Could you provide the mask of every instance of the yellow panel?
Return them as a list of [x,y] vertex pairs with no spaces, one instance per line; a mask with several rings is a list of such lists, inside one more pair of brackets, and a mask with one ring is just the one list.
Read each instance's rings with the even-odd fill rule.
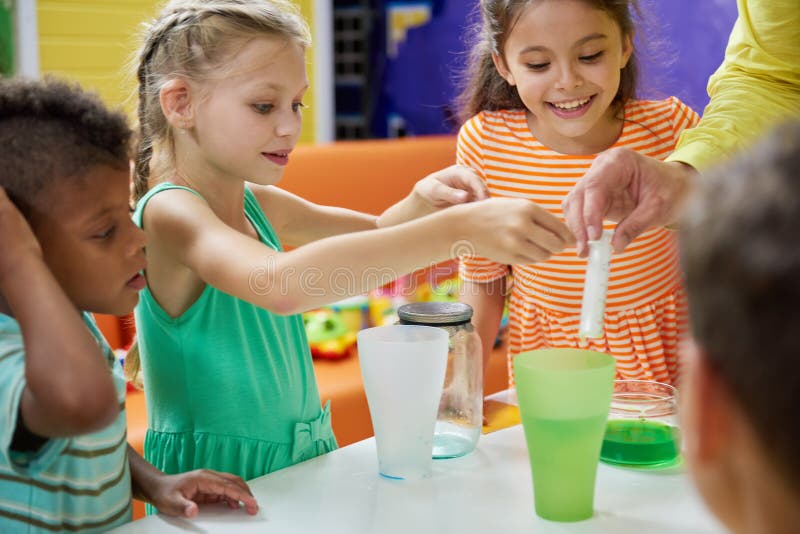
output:
[[76,80],[86,87],[97,91],[107,104],[113,107],[124,106],[131,115],[136,106],[129,98],[135,89],[134,77],[127,72],[128,64],[135,51],[140,22],[153,17],[160,0],[87,0],[83,1],[39,0],[37,6],[40,43],[40,65],[43,73],[53,73]]
[[[136,88],[134,76],[129,72],[128,65],[138,45],[139,24],[156,16],[156,9],[164,3],[160,0],[38,0],[37,7],[40,43],[40,65],[43,73],[52,73],[78,81],[86,88],[97,91],[107,104],[113,107],[124,106],[130,116],[134,117],[135,101],[130,98]],[[304,115],[304,124],[300,142],[314,142],[314,85],[310,62],[308,64],[311,87],[305,99],[310,106]],[[312,0],[296,0],[306,18],[312,23]]]
[[[307,52],[307,68],[310,86],[304,99],[305,103],[311,107],[304,111],[303,120],[303,128],[300,139],[300,143],[310,143],[314,141],[314,130],[315,114],[314,110],[315,82],[313,75],[313,65],[311,61],[314,46],[319,46],[319,43],[312,42],[312,49]],[[313,33],[314,23],[312,5],[312,0],[295,0],[303,15],[309,23]],[[328,46],[333,46],[333,43],[329,43]]]

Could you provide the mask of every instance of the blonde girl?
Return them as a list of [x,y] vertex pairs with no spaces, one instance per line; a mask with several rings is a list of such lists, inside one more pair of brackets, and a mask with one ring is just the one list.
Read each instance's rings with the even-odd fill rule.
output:
[[[379,218],[342,209],[316,205],[275,187],[300,135],[304,94],[308,86],[305,65],[309,29],[290,2],[254,0],[181,1],[171,1],[146,31],[138,68],[141,147],[136,159],[136,221],[148,235],[146,283],[136,317],[149,424],[144,455],[167,473],[200,467],[215,468],[250,479],[336,448],[327,404],[322,409],[300,312],[372,289],[403,273],[452,257],[461,245],[502,261],[539,261],[572,242],[570,233],[557,218],[527,201],[504,199],[470,202],[437,212],[438,207],[483,196],[482,185],[463,168],[452,167],[421,180],[414,193]],[[285,253],[284,243],[297,248]]]

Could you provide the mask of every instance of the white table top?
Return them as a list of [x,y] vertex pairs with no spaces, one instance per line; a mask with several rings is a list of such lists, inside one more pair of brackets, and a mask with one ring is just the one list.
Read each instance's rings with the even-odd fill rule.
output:
[[232,511],[222,506],[204,507],[198,517],[191,521],[160,515],[133,522],[115,531],[123,533],[214,532],[236,533],[349,534],[369,533],[390,534],[550,533],[680,533],[685,534],[725,532],[705,508],[684,469],[656,471],[636,471],[599,464],[597,479],[594,518],[576,523],[556,523],[539,519],[534,512],[531,477],[523,429],[518,425],[481,437],[476,451],[460,459],[434,461],[434,472],[431,478],[415,482],[387,480],[378,475],[374,438],[370,438],[333,452],[251,481],[250,485],[261,507],[257,516],[249,516],[242,510]]

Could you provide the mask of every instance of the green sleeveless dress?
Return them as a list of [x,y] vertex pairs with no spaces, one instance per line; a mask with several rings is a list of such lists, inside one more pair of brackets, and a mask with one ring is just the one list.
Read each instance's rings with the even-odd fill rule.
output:
[[[144,445],[145,458],[164,472],[173,474],[200,468],[207,468],[236,474],[247,480],[266,474],[335,449],[337,445],[331,429],[329,403],[322,410],[303,322],[300,315],[280,316],[207,285],[197,300],[180,317],[170,317],[159,305],[148,288],[143,290],[135,314],[147,403],[148,427]],[[275,250],[282,250],[275,233],[251,191],[245,188],[245,213],[264,244]],[[184,189],[201,196],[193,190],[163,182],[146,194],[137,204],[133,219],[141,228],[143,212],[150,198],[164,190]]]

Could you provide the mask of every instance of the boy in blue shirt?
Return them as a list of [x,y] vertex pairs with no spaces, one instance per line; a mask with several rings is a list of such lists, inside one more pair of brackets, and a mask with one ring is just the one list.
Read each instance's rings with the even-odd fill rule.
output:
[[50,79],[45,81],[0,80],[0,287],[0,531],[103,531],[131,520],[131,496],[150,502],[163,512],[188,517],[197,514],[197,503],[221,501],[255,514],[257,505],[244,481],[232,475],[202,470],[168,477],[150,465],[126,444],[125,382],[122,370],[88,312],[124,315],[134,307],[144,283],[144,234],[129,219],[129,130],[122,114],[109,112],[98,99],[69,84]]

